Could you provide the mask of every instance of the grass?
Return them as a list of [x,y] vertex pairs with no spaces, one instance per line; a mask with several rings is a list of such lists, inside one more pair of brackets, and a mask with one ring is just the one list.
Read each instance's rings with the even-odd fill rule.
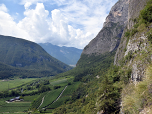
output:
[[10,103],[6,103],[2,105],[1,105],[0,109],[0,113],[5,112],[24,112],[28,110],[30,106],[30,103],[32,102],[14,102]]
[[72,94],[78,87],[79,86],[80,82],[76,82],[71,85],[68,85],[67,87],[60,98],[54,103],[47,107],[49,109],[53,109],[58,107],[62,105],[67,101],[71,99]]
[[48,107],[49,108],[54,109],[64,104],[64,102],[70,99],[70,97],[68,96],[64,96],[66,97],[62,97],[57,101]]
[[[47,106],[53,102],[60,94],[66,85],[73,80],[73,77],[67,76],[66,78],[60,77],[59,78],[53,77],[45,78],[50,81],[50,85],[47,85],[52,87],[55,86],[61,86],[61,88],[53,90],[49,92],[41,93],[40,95],[38,94],[30,96],[23,96],[24,102],[7,103],[5,101],[12,98],[11,96],[9,99],[9,97],[2,99],[0,99],[0,113],[3,112],[8,113],[6,112],[13,113],[15,112],[19,113],[23,113],[27,111],[28,109],[32,109],[34,112],[38,108],[42,101],[43,96],[44,97],[44,101],[42,105],[39,109],[43,107]],[[38,78],[28,78],[26,79],[16,79],[12,80],[4,81],[1,80],[0,86],[0,90],[3,91],[8,90],[8,86],[9,84],[9,89],[12,89],[20,87],[25,88],[27,84],[29,84],[34,83],[32,82]],[[59,103],[61,103],[61,104],[68,99],[69,99],[69,96],[66,96],[61,99],[55,104],[54,105],[55,107],[58,106]],[[24,93],[29,93],[33,91],[37,91],[37,89],[33,89],[35,90],[24,91]],[[70,91],[72,88],[71,89],[72,85],[70,85],[67,90],[69,90],[66,93],[71,92],[73,91]],[[74,85],[73,87],[75,87]],[[8,109],[9,107],[9,111]]]
[[37,98],[38,98],[39,95],[37,93],[36,95],[30,96],[24,96],[23,100],[24,98],[24,101],[32,101]]
[[35,99],[34,100],[32,103],[32,106],[29,108],[33,109],[37,109],[41,103],[42,102],[42,98],[49,92],[45,92],[41,94]]
[[45,96],[44,101],[40,108],[41,108],[45,107],[49,105],[54,101],[55,101],[60,94],[64,88],[63,86],[62,88],[61,88],[51,91]]
[[22,92],[25,94],[29,94],[33,92],[38,92],[38,89],[33,89],[35,90],[29,90]]
[[24,79],[16,79],[12,80],[4,81],[1,80],[0,85],[0,91],[5,91],[6,90],[15,88],[23,85],[27,83],[37,79],[38,78],[28,78]]
[[62,96],[72,95],[70,94],[73,93],[78,87],[81,82],[76,82],[71,85],[69,85],[63,93]]
[[68,82],[66,78],[64,79],[58,80],[50,83],[55,86],[56,85],[60,86],[64,86],[68,84]]
[[[56,100],[56,99],[60,94],[66,85],[68,85],[68,87],[65,89],[65,91],[63,92],[62,96],[61,96],[62,98],[59,98],[58,101],[55,102],[56,105],[55,107],[57,106],[59,106],[64,103],[63,102],[67,100],[70,99],[70,96],[68,96],[70,92],[70,95],[71,95],[72,92],[74,92],[74,90],[76,90],[76,88],[78,87],[79,84],[78,82],[77,83],[73,83],[72,85],[68,85],[68,82],[71,82],[71,80],[73,80],[73,77],[66,77],[66,78],[60,77],[60,78],[55,78],[55,79],[52,79],[50,80],[50,84],[52,84],[53,86],[61,86],[62,87],[56,90],[51,91],[45,96],[44,101],[40,108],[42,108],[48,106],[50,107],[49,105],[50,105],[53,101]],[[62,97],[62,96],[65,96],[65,97]],[[54,103],[53,103],[54,104]],[[52,106],[52,105],[51,106]]]
[[13,97],[7,97],[9,98],[4,98],[0,99],[0,113],[9,112],[9,114],[10,114],[11,111],[11,113],[16,112],[24,112],[28,110],[30,106],[31,102],[24,102],[26,101],[22,102],[16,102],[6,103],[5,101],[12,98]]
[[54,78],[56,77],[49,79],[51,80],[49,80],[51,84],[55,86],[55,85],[64,86],[68,84],[68,82],[69,82],[73,81],[74,77],[72,76],[67,76],[66,78],[64,77]]
[[129,84],[123,89],[122,94],[123,95],[122,98],[123,111],[128,114],[135,114],[139,113],[139,109],[142,110],[140,109],[150,108],[149,111],[150,113],[148,114],[151,114],[152,112],[151,104],[152,100],[151,96],[152,90],[152,65],[148,67],[146,71],[146,76],[144,80],[140,82],[139,82],[136,84]]

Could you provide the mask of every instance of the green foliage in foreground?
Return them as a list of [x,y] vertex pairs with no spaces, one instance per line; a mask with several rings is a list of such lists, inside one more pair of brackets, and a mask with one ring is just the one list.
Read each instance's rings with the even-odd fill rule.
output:
[[[97,112],[102,110],[104,113],[109,114],[115,113],[115,114],[119,113],[120,109],[120,99],[122,87],[128,82],[129,82],[130,74],[130,69],[121,69],[120,67],[114,66],[112,65],[109,69],[104,75],[100,74],[100,79],[94,77],[93,80],[88,82],[89,83],[84,83],[80,84],[76,91],[74,92],[72,96],[72,100],[65,102],[65,104],[53,110],[53,113],[55,114],[59,114],[63,113],[63,112],[68,114],[73,112],[76,114],[96,114]],[[52,108],[56,107],[56,104],[54,104],[53,106],[52,104]]]
[[[115,74],[117,76],[112,76],[112,77],[106,74],[109,72],[109,68],[113,69],[113,66],[111,66],[111,63],[113,63],[114,56],[115,52],[111,52],[113,53],[108,53],[104,55],[100,55],[96,56],[94,55],[87,57],[89,56],[82,55],[83,60],[82,58],[78,63],[78,66],[70,71],[62,74],[63,76],[71,75],[75,76],[74,81],[74,82],[78,82],[78,81],[82,82],[76,90],[72,94],[71,99],[66,101],[65,104],[53,110],[53,113],[56,114],[67,113],[84,114],[92,114],[97,113],[98,110],[103,110],[110,113],[113,112],[117,112],[119,111],[119,107],[115,108],[115,107],[119,102],[120,91],[120,87],[114,85],[115,82],[116,84],[119,79],[121,78],[114,73],[111,75]],[[104,96],[105,97],[101,100],[99,100],[99,98],[103,95],[105,87],[108,87],[109,91],[107,91],[107,93],[108,97]],[[102,83],[106,78],[107,77],[108,77],[108,80],[111,80],[106,84],[107,83]],[[110,106],[112,110],[103,109],[107,106],[109,108]],[[109,102],[110,103],[106,103],[103,99],[107,99]],[[54,108],[58,105],[55,104],[51,106]],[[97,100],[98,102],[98,106],[96,106]],[[118,71],[119,70],[115,71],[118,72]]]
[[[45,86],[50,86],[51,83],[52,84],[55,86],[61,86],[61,88],[56,89],[49,92],[45,92],[36,97],[32,103],[30,109],[34,111],[36,111],[39,106],[41,103],[43,97],[44,97],[44,101],[42,105],[39,109],[42,111],[41,108],[48,106],[44,112],[51,112],[59,114],[62,113],[70,113],[74,112],[76,114],[94,114],[101,110],[102,110],[107,113],[119,112],[119,107],[114,107],[119,104],[119,98],[120,96],[121,84],[117,82],[124,79],[126,79],[126,76],[120,78],[120,74],[128,74],[123,71],[118,73],[118,68],[112,65],[115,52],[112,53],[108,53],[104,55],[96,56],[89,56],[91,57],[85,60],[87,61],[82,61],[77,67],[70,71],[57,76],[59,78],[58,80],[51,78],[55,81],[52,81],[49,84]],[[65,85],[69,85],[68,86],[60,98],[55,103],[51,104],[58,96],[61,92],[65,86]],[[72,82],[72,78],[68,78],[68,76],[75,76],[74,81],[75,82]],[[32,83],[28,85],[33,85],[35,84],[35,87],[40,87],[35,83]],[[54,94],[54,92],[56,93],[58,94]],[[48,108],[52,108],[51,110]],[[89,61],[90,63],[87,62]],[[104,90],[106,89],[107,91]]]
[[147,4],[143,10],[141,10],[140,14],[142,19],[144,23],[151,23],[152,21],[152,14],[151,16],[152,12],[152,0],[149,0]]
[[151,104],[152,100],[152,65],[151,65],[147,68],[146,73],[146,79],[145,77],[143,81],[137,83],[136,85],[133,83],[128,84],[127,86],[123,88],[122,94],[122,98],[123,112],[127,114],[136,114],[140,113],[140,110],[138,109],[145,109],[145,113],[146,112],[149,114],[151,114],[152,112]]

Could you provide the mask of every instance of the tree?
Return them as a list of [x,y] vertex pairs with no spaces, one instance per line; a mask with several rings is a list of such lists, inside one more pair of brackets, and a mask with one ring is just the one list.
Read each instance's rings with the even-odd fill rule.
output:
[[117,98],[120,98],[119,88],[117,88],[113,86],[113,82],[110,82],[107,76],[106,75],[103,79],[102,83],[101,88],[98,93],[98,110],[104,110],[102,111],[106,114],[113,113],[117,113],[119,112],[119,108],[121,108],[117,106],[119,106],[119,101],[118,103],[119,99]]

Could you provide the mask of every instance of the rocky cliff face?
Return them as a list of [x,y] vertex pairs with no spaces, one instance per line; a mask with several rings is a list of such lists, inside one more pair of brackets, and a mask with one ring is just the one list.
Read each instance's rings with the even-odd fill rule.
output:
[[107,26],[105,25],[108,24],[110,22],[116,23],[120,22],[122,24],[126,24],[127,23],[128,15],[128,8],[129,0],[120,0],[112,7],[110,12],[106,19],[106,20],[103,26]]
[[107,15],[106,21],[102,29],[98,34],[84,49],[82,53],[83,54],[91,55],[92,54],[98,54],[96,55],[107,53],[105,52],[110,52],[114,50],[119,46],[120,40],[121,37],[125,26],[128,18],[128,10],[129,0],[119,0],[112,8],[108,16]]
[[146,2],[149,0],[129,0],[128,17],[127,28],[125,29],[121,39],[121,42],[116,52],[114,63],[114,64],[119,65],[118,61],[122,59],[123,58],[125,53],[124,50],[126,48],[127,42],[127,38],[124,37],[124,33],[128,30],[126,29],[131,29],[133,26],[135,24],[133,20],[139,16],[140,10],[142,10],[146,4]]
[[[151,87],[151,83],[150,79],[151,77],[151,73],[149,79],[148,74],[148,70],[152,63],[152,49],[151,51],[152,45],[152,35],[151,37],[152,31],[152,25],[151,21],[145,20],[144,21],[143,14],[139,12],[146,7],[147,8],[146,12],[148,12],[151,7],[147,6],[146,5],[149,0],[129,0],[128,19],[127,26],[125,29],[121,38],[120,44],[116,52],[114,62],[115,65],[121,66],[121,69],[125,70],[125,68],[129,68],[131,71],[130,79],[130,83],[125,87],[123,89],[121,99],[121,106],[122,106],[120,114],[129,113],[133,113],[132,112],[140,114],[142,113],[146,114],[150,114],[152,113],[151,106],[151,100],[150,102],[148,98],[151,93],[150,89],[149,88]],[[152,18],[148,16],[150,15],[146,15],[148,18]],[[142,88],[145,83],[144,89]],[[150,109],[147,111],[148,107]],[[137,92],[141,91],[140,92],[140,93]],[[140,14],[140,19],[139,17]],[[142,102],[137,102],[140,101]],[[127,108],[130,107],[132,108]],[[145,15],[145,11],[144,14]]]
[[[141,60],[137,59],[138,54],[140,53],[140,56],[142,51],[147,51],[146,49],[148,46],[148,40],[146,34],[146,33],[148,30],[147,28],[146,32],[141,32],[138,29],[142,29],[138,27],[137,29],[140,32],[138,32],[134,35],[133,36],[128,38],[124,35],[127,30],[131,30],[135,28],[133,27],[136,22],[134,20],[138,17],[139,17],[140,12],[144,7],[146,4],[148,0],[130,0],[129,2],[128,17],[127,28],[125,29],[123,34],[121,40],[120,44],[116,52],[115,58],[114,60],[114,64],[116,65],[120,65],[121,61],[120,60],[124,59],[128,54],[132,54],[132,56],[133,56],[128,65],[132,70],[131,79],[134,81],[141,81],[145,74],[143,73],[146,71],[144,71],[147,65],[146,64],[142,64]],[[148,64],[146,60],[145,63],[147,63]]]

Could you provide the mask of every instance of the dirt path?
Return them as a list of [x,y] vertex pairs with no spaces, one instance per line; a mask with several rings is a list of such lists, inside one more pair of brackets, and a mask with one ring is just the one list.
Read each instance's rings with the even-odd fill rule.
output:
[[37,109],[43,104],[44,99],[45,95],[42,99],[42,101],[38,108]]

